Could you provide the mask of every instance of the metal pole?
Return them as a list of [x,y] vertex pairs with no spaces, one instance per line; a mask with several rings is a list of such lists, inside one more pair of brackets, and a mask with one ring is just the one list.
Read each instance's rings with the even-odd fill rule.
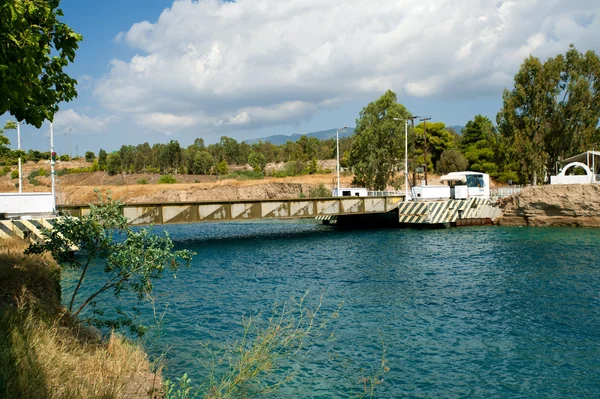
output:
[[[23,184],[22,175],[22,160],[20,155],[19,154],[18,163],[19,183],[19,193],[23,192],[22,188]],[[20,122],[17,122],[17,139],[18,143],[17,143],[19,152],[21,149],[20,126]]]
[[405,201],[409,201],[408,180],[408,122],[409,121],[405,120],[405,158],[404,173],[405,179],[404,183],[405,187]]
[[424,119],[424,171],[425,183],[426,187],[428,183],[427,180],[427,172],[428,168],[427,153],[427,147],[426,128],[426,120],[428,119]]
[[336,129],[336,145],[337,151],[336,149],[337,157],[337,191],[336,196],[340,196],[340,163],[339,144],[339,129],[340,128]]
[[51,167],[51,184],[52,198],[52,202],[53,214],[57,213],[56,212],[56,208],[55,187],[55,170],[54,166],[55,162],[53,158],[54,149],[53,136],[53,125],[51,121],[50,124],[50,149],[51,157],[50,161]]

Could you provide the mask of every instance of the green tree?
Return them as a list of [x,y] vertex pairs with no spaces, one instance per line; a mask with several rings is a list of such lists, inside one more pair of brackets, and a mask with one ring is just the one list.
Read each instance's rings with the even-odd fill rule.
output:
[[91,151],[87,151],[85,154],[85,158],[86,162],[93,162],[95,160],[95,156],[94,152]]
[[227,174],[228,172],[228,165],[226,161],[224,160],[223,160],[219,162],[216,167],[216,172],[217,174],[222,176]]
[[409,119],[411,115],[402,104],[399,104],[395,93],[388,90],[382,97],[363,108],[357,121],[349,159],[349,163],[355,174],[355,183],[370,189],[383,190],[392,182],[395,174],[394,170],[403,155],[404,144],[404,124],[392,118]]
[[120,157],[119,152],[116,152],[109,155],[108,156],[106,166],[106,170],[108,174],[112,176],[120,173],[123,172],[122,165]]
[[[447,129],[445,124],[441,122],[431,122],[426,124],[422,123],[416,125],[414,131],[416,148],[415,149],[418,164],[427,164],[428,171],[435,170],[442,153],[446,150],[455,148],[455,137],[453,133]],[[424,153],[425,139],[427,142],[427,163],[424,159]]]
[[5,135],[5,131],[7,130],[11,130],[16,129],[16,123],[12,121],[8,121],[7,123],[6,121],[4,128],[0,129],[0,158],[4,159],[8,155],[9,155],[11,151],[8,147],[9,143],[10,145],[10,140]]
[[200,151],[195,154],[193,161],[193,168],[191,173],[198,174],[206,175],[210,174],[212,167],[214,164],[214,159],[211,154],[207,151]]
[[486,173],[496,178],[499,176],[498,141],[496,130],[491,120],[487,117],[480,115],[476,115],[473,119],[468,122],[462,132],[462,138],[460,146],[469,164],[469,170]]
[[468,162],[461,152],[457,150],[452,149],[450,150],[445,150],[442,154],[437,164],[436,170],[438,174],[446,174],[451,172],[464,171],[467,169]]
[[257,172],[262,172],[267,164],[265,156],[261,153],[260,152],[252,151],[248,157],[248,164]]
[[64,71],[68,64],[74,62],[76,48],[83,37],[76,33],[59,19],[64,15],[59,8],[59,0],[5,0],[0,3],[0,115],[8,112],[20,120],[40,128],[44,120],[52,120],[59,108],[57,104],[73,99],[77,94],[75,87],[76,80],[68,76]]
[[107,168],[107,158],[108,156],[105,150],[101,149],[100,150],[98,156],[98,163],[100,170],[106,170]]
[[565,55],[559,55],[542,63],[538,58],[530,56],[524,61],[514,79],[514,87],[512,91],[505,90],[503,94],[503,106],[497,117],[500,134],[510,143],[503,154],[505,163],[516,166],[516,171],[521,179],[535,184],[544,171],[552,171],[557,160],[589,148],[592,144],[600,139],[600,131],[597,126],[600,119],[600,91],[597,86],[600,79],[600,59],[592,50],[581,54],[572,45]]
[[[122,212],[123,205],[116,201],[99,197],[99,205],[90,204],[90,212],[77,218],[67,216],[56,220],[52,229],[44,231],[44,243],[31,245],[25,252],[37,254],[48,252],[61,264],[79,271],[78,282],[72,293],[68,308],[73,316],[80,317],[83,310],[89,306],[94,310],[85,320],[99,327],[119,328],[126,326],[134,333],[143,334],[144,326],[135,323],[131,312],[121,309],[114,312],[110,309],[103,309],[97,305],[103,302],[97,300],[103,293],[112,291],[118,299],[123,292],[129,291],[135,294],[139,302],[152,294],[154,280],[160,279],[165,271],[169,270],[176,274],[182,262],[188,266],[194,253],[187,250],[173,251],[173,244],[168,235],[161,237],[151,234],[151,228],[133,230],[127,226],[127,221]],[[83,289],[87,282],[86,277],[91,268],[99,268],[105,272],[104,284]],[[72,245],[76,245],[83,256],[70,256]],[[78,298],[85,291],[83,299]]]

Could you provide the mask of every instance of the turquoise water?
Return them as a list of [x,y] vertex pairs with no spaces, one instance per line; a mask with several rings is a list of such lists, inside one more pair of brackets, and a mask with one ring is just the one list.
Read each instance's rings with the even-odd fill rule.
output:
[[[156,286],[158,307],[169,304],[163,322],[163,335],[154,351],[168,349],[169,377],[187,372],[197,382],[207,374],[199,362],[207,357],[198,341],[230,342],[241,336],[241,316],[262,310],[269,311],[274,304],[309,292],[307,302],[313,307],[322,295],[324,312],[331,312],[343,301],[341,315],[329,325],[337,339],[299,361],[295,381],[274,396],[285,398],[348,398],[353,388],[360,388],[360,376],[378,368],[384,340],[389,370],[375,394],[380,398],[598,398],[600,389],[600,230],[584,229],[486,227],[434,230],[387,229],[342,231],[312,222],[295,222],[199,224],[166,227],[178,246],[198,252],[191,269],[182,270],[177,279],[166,278]],[[65,290],[69,291],[71,274],[66,273]]]

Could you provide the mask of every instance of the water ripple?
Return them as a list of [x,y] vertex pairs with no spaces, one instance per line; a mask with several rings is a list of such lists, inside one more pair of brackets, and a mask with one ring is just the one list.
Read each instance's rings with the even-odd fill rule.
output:
[[168,376],[189,373],[198,382],[206,373],[197,360],[205,356],[197,342],[207,340],[234,340],[241,332],[241,315],[272,308],[273,304],[310,291],[313,304],[323,295],[325,308],[330,310],[343,301],[341,316],[335,323],[337,341],[293,366],[298,375],[295,381],[276,395],[283,398],[349,398],[352,387],[360,387],[360,369],[376,370],[381,353],[380,334],[388,347],[389,372],[376,394],[381,398],[596,398],[600,389],[600,265],[598,261],[600,231],[588,229],[467,228],[439,230],[362,230],[340,231],[310,222],[254,223],[204,224],[167,227],[178,246],[198,252],[192,268],[181,272],[178,279],[166,279],[157,285],[158,299],[170,305],[164,323],[164,345],[170,344]]

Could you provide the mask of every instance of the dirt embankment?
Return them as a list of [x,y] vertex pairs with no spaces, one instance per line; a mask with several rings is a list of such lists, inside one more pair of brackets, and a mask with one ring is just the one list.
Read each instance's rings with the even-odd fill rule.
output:
[[501,200],[501,206],[504,211],[503,216],[497,220],[498,225],[513,226],[561,226],[584,227],[600,227],[600,185],[547,185],[549,186],[531,187],[527,188],[518,195]]
[[[329,189],[333,181],[332,174],[320,175],[301,176],[286,178],[269,178],[258,180],[239,181],[235,180],[224,180],[203,183],[151,184],[138,184],[126,185],[102,184],[100,175],[95,185],[91,180],[87,185],[61,183],[57,194],[59,202],[65,204],[87,204],[96,200],[94,189],[98,188],[102,194],[109,190],[114,198],[126,203],[173,202],[218,201],[257,199],[274,199],[297,198],[302,195],[309,196],[310,190],[322,184]],[[349,185],[352,179],[351,177],[342,177],[342,185]]]

